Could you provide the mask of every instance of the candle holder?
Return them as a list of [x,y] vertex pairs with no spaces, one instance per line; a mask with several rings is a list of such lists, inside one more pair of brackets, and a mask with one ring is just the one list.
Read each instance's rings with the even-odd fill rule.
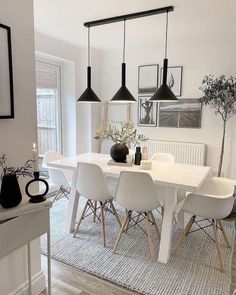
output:
[[[27,195],[30,199],[30,202],[33,203],[38,203],[42,202],[46,200],[46,198],[45,196],[47,195],[49,188],[49,186],[46,180],[41,178],[39,173],[38,171],[33,173],[34,177],[34,178],[27,183],[25,189],[25,191]],[[45,187],[45,191],[43,193],[35,195],[31,195],[29,191],[29,188],[31,184],[35,183],[36,182],[40,182],[44,183]]]

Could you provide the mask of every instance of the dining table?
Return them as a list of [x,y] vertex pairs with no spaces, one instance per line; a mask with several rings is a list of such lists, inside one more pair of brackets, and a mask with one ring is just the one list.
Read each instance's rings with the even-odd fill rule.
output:
[[[153,164],[151,170],[142,170],[140,166],[136,165],[129,166],[127,165],[109,165],[110,155],[90,152],[69,157],[65,157],[59,160],[48,162],[47,166],[51,168],[71,170],[73,173],[71,188],[67,210],[66,223],[66,229],[69,233],[74,231],[79,201],[79,194],[76,189],[77,162],[91,163],[99,165],[104,173],[105,177],[110,177],[118,179],[121,172],[124,171],[141,171],[150,174],[154,182],[158,186],[162,186],[164,195],[164,214],[162,219],[161,236],[159,248],[158,261],[163,263],[167,263],[169,259],[172,239],[173,229],[184,227],[184,213],[180,213],[177,219],[177,225],[174,226],[175,221],[174,214],[177,203],[177,195],[182,194],[186,195],[187,192],[192,192],[198,189],[210,173],[210,167],[206,166],[202,166],[185,164],[156,161]],[[91,178],[91,185],[93,185],[93,181]]]

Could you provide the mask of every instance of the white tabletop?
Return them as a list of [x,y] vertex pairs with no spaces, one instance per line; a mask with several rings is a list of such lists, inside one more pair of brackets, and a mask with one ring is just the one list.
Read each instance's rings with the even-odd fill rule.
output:
[[106,176],[118,177],[121,171],[140,171],[148,173],[152,176],[153,180],[158,184],[170,187],[174,187],[188,191],[192,191],[198,188],[206,178],[210,171],[210,167],[205,166],[201,166],[181,164],[165,162],[153,162],[152,170],[143,170],[138,166],[127,167],[125,166],[111,166],[107,164],[110,159],[110,155],[106,154],[94,153],[88,153],[70,157],[66,157],[62,159],[48,163],[48,167],[67,169],[72,170],[76,169],[78,162],[94,163],[100,166]]
[[52,202],[49,200],[39,203],[33,203],[29,202],[29,198],[27,196],[23,196],[22,201],[18,206],[13,208],[7,209],[3,208],[0,204],[0,221],[1,221],[23,215],[35,212],[46,208],[50,208],[52,206]]

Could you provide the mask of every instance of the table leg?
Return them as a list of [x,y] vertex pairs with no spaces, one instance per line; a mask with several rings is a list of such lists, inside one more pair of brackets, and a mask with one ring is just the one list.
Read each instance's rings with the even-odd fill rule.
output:
[[159,251],[158,261],[163,263],[167,263],[169,259],[171,246],[172,237],[173,219],[173,215],[177,202],[177,189],[175,188],[171,188],[167,187],[165,190],[165,206],[163,219],[162,224],[161,237]]
[[76,190],[76,170],[74,170],[73,175],[72,181],[70,194],[68,203],[66,221],[66,231],[69,232],[73,232],[74,230],[77,212],[78,208],[79,200],[79,195],[77,191]]
[[50,228],[49,226],[49,231],[47,233],[47,253],[48,259],[47,257],[48,267],[48,295],[51,295],[51,239],[50,232]]
[[31,248],[30,241],[27,245],[27,251],[28,267],[28,294],[31,295],[32,295],[32,282],[31,267]]

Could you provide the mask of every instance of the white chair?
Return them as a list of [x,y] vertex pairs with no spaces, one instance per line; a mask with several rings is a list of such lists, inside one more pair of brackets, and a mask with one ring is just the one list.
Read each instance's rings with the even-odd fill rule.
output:
[[65,157],[61,154],[62,153],[52,151],[48,151],[47,153],[46,151],[43,161],[43,167],[47,168],[49,172],[49,175],[50,179],[54,184],[59,185],[59,188],[53,200],[53,203],[57,200],[61,199],[63,197],[69,198],[70,189],[72,180],[72,174],[68,171],[61,169],[52,168],[47,166],[48,162],[59,160]]
[[[121,223],[115,208],[113,204],[113,197],[108,190],[105,178],[101,168],[98,165],[90,163],[78,163],[77,170],[77,175],[76,188],[79,194],[86,198],[87,200],[80,218],[78,223],[74,232],[74,238],[78,230],[83,219],[93,213],[99,220],[99,222],[101,217],[103,242],[104,248],[106,245],[105,220],[104,211],[110,211],[116,218],[120,227]],[[101,212],[100,216],[97,216],[97,211],[99,208]],[[97,208],[97,202],[100,202],[100,206],[101,207]],[[92,211],[88,214],[89,209]],[[108,205],[110,205],[110,210],[108,206]]]
[[153,161],[157,161],[172,162],[174,163],[175,162],[175,158],[172,154],[166,153],[156,153],[152,155],[151,160]]
[[[134,172],[122,171],[120,175],[115,199],[120,205],[126,209],[126,216],[119,234],[114,247],[114,252],[115,254],[123,233],[127,231],[131,227],[137,224],[144,219],[145,219],[147,233],[150,251],[152,260],[155,260],[155,254],[153,245],[151,229],[150,224],[154,225],[157,232],[158,237],[160,238],[160,232],[157,225],[156,221],[153,215],[152,211],[157,208],[161,206],[155,185],[150,175],[146,173],[140,172]],[[132,217],[132,212],[137,212],[139,216],[145,216],[137,221],[137,216]],[[135,224],[129,226],[131,220]]]
[[[221,254],[219,242],[218,240],[217,229],[221,230],[226,243],[229,248],[231,247],[224,228],[223,224],[221,220],[227,217],[231,212],[233,207],[234,199],[234,189],[235,181],[230,179],[214,177],[207,179],[197,192],[192,193],[187,196],[187,198],[177,205],[176,211],[177,213],[181,210],[185,212],[193,215],[190,219],[185,228],[180,235],[173,249],[172,254],[176,254],[179,247],[186,235],[190,233],[191,228],[194,223],[208,235],[209,235],[205,230],[206,227],[212,227],[213,231],[213,239],[216,243],[216,247],[219,260],[220,264],[220,268],[222,272],[224,271],[223,260]],[[203,228],[200,224],[201,221],[209,221],[209,225],[204,225]],[[196,220],[196,216],[203,218],[202,220]]]

